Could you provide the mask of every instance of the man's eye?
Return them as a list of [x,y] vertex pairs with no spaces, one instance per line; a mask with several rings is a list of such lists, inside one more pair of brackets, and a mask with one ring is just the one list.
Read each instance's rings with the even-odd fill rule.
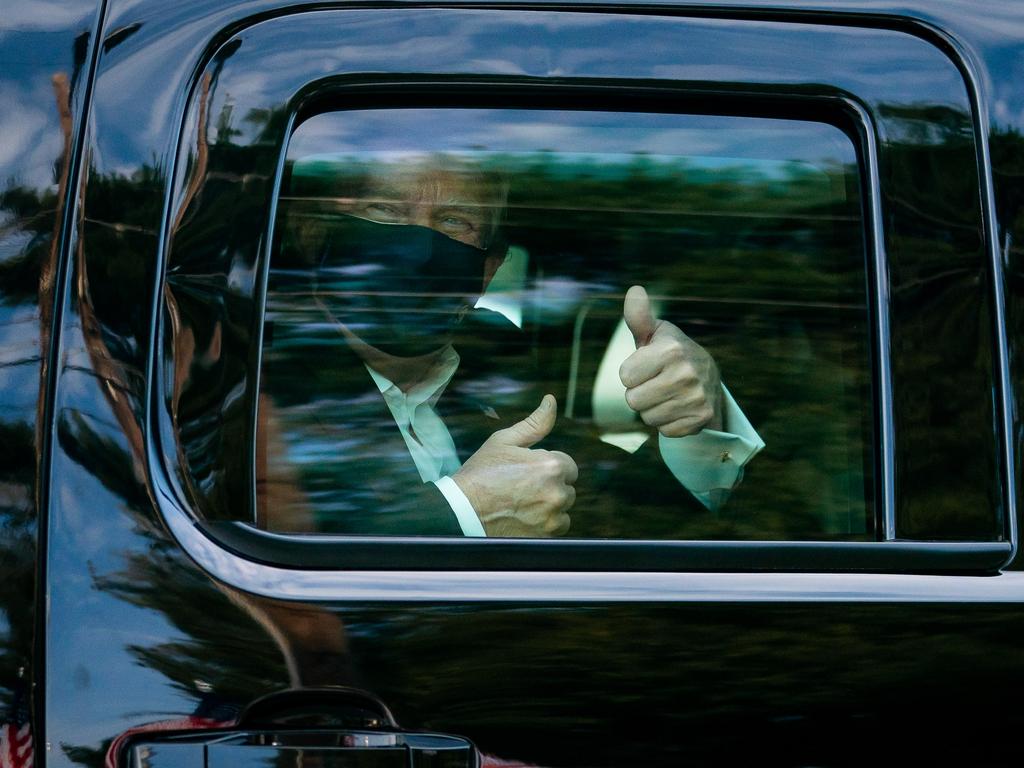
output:
[[366,217],[374,221],[385,223],[400,223],[406,219],[405,212],[399,207],[385,203],[370,203],[365,206],[363,210]]
[[465,234],[471,232],[475,229],[473,222],[463,217],[452,215],[442,217],[438,223],[441,230],[450,234]]

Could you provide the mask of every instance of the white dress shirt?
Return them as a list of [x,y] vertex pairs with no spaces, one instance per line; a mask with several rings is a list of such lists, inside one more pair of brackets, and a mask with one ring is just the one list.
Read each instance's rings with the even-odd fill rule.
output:
[[469,500],[451,477],[461,466],[453,440],[446,426],[436,411],[435,406],[458,367],[461,358],[453,348],[448,346],[439,362],[423,380],[405,392],[367,365],[367,369],[382,395],[397,425],[423,481],[435,483],[453,510],[465,536],[486,536],[484,529]]
[[[452,437],[434,408],[458,367],[461,358],[451,346],[428,376],[406,393],[371,368],[367,368],[392,413],[423,481],[434,483],[448,501],[466,536],[487,536],[468,498],[451,477],[461,466]],[[659,453],[673,476],[709,510],[716,511],[743,477],[743,468],[765,445],[723,384],[723,431],[705,429],[694,435],[672,439],[659,434]],[[593,414],[598,427],[603,420],[625,427],[625,431],[607,430],[600,439],[630,452],[639,449],[650,433],[633,429],[638,419],[625,402],[625,388],[616,375],[621,362],[636,348],[624,321],[620,321],[609,343],[594,385]],[[522,288],[525,283],[528,259],[525,249],[512,246],[477,305],[502,314],[517,327],[522,327]]]
[[[435,407],[459,365],[460,357],[453,347],[449,347],[427,377],[406,392],[367,365],[367,370],[381,393],[398,427],[423,482],[433,482],[448,501],[465,536],[484,537],[486,533],[469,500],[451,477],[461,466],[452,437]],[[743,466],[765,446],[724,386],[725,424],[741,434],[706,429],[695,435],[671,439],[659,435],[659,451],[666,465],[679,482],[709,509],[717,509],[742,477]]]

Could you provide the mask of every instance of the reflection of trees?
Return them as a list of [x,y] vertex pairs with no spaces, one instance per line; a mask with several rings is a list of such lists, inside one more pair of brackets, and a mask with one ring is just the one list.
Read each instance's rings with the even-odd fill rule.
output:
[[[855,170],[834,161],[823,165],[743,162],[710,167],[684,160],[665,162],[642,156],[624,162],[540,152],[526,155],[492,155],[465,161],[476,172],[506,179],[510,196],[504,227],[508,241],[528,252],[532,269],[525,313],[529,338],[518,341],[540,365],[490,359],[491,365],[514,377],[517,370],[537,370],[539,391],[566,392],[571,351],[581,344],[581,392],[576,415],[581,424],[589,419],[590,386],[621,312],[621,295],[631,283],[644,283],[664,300],[663,316],[678,323],[716,356],[727,382],[769,446],[748,471],[746,508],[734,501],[728,514],[681,522],[677,506],[669,510],[674,523],[660,524],[652,498],[635,502],[631,526],[622,525],[622,508],[609,496],[578,498],[577,510],[592,535],[623,536],[625,531],[697,538],[815,538],[825,535],[859,535],[870,529],[863,498],[870,437],[864,434],[870,417],[867,303],[859,193]],[[339,488],[339,498],[350,500],[331,457],[335,438],[318,425],[344,419],[343,406],[323,394],[304,401],[293,393],[356,391],[339,385],[335,368],[300,364],[325,332],[321,314],[308,306],[309,271],[331,234],[332,200],[349,196],[362,187],[374,161],[354,156],[338,162],[318,161],[299,173],[294,169],[280,209],[282,246],[274,266],[278,291],[271,297],[275,339],[271,356],[277,396],[292,409],[290,444],[303,447],[309,488]],[[640,487],[650,487],[654,473],[636,472]],[[474,362],[470,346],[462,345],[464,366]]]
[[[12,701],[20,669],[29,665],[33,643],[37,515],[36,502],[37,443],[35,413],[30,397],[37,392],[4,391],[4,407],[0,407],[0,712],[6,712]],[[0,377],[6,378],[7,368],[16,374],[29,369],[41,378],[41,358],[38,320],[33,316],[39,290],[40,267],[51,243],[55,198],[23,187],[7,187],[0,195],[0,240],[22,238],[27,244],[17,252],[0,262],[0,310],[7,347],[4,362],[0,364]]]
[[34,408],[27,400],[29,392],[4,391],[4,402],[14,407],[0,421],[0,525],[0,606],[6,626],[0,628],[0,681],[11,686],[0,689],[0,704],[5,712],[19,692],[14,689],[35,678],[30,668],[35,626],[37,534],[37,503],[40,498],[39,476],[46,396],[47,368],[60,228],[70,169],[72,126],[71,92],[86,56],[88,36],[75,39],[72,83],[64,71],[51,76],[57,116],[56,125],[62,138],[62,153],[55,160],[56,193],[8,183],[0,192],[0,244],[26,242],[0,263],[0,310],[10,318],[10,326],[4,329],[7,347],[15,353],[0,367],[31,368],[37,379]]
[[0,609],[0,682],[0,711],[6,711],[15,693],[12,687],[20,676],[19,669],[29,664],[34,634],[32,600],[35,590],[36,528],[35,490],[27,478],[32,478],[35,472],[35,440],[32,426],[23,422],[0,421]]
[[[563,362],[572,343],[565,320],[551,305],[573,312],[573,296],[614,296],[632,282],[644,282],[668,299],[665,312],[714,353],[729,385],[769,446],[750,466],[744,486],[755,517],[711,520],[706,536],[801,537],[860,530],[864,494],[871,495],[873,424],[867,339],[872,322],[867,303],[858,189],[840,165],[823,169],[846,193],[845,201],[822,192],[822,174],[793,163],[783,174],[762,176],[741,167],[705,170],[682,163],[670,167],[649,156],[616,165],[585,158],[567,161],[552,151],[533,155],[476,157],[481,171],[501,174],[510,184],[507,239],[528,251],[541,279],[560,286],[564,295],[544,294],[538,315],[547,349],[545,389],[558,392],[565,379]],[[897,424],[901,452],[897,459],[901,534],[909,537],[990,538],[999,533],[995,445],[987,428],[993,417],[991,334],[973,129],[969,115],[953,107],[884,104],[878,110],[882,144],[882,206],[890,263]],[[295,176],[280,211],[285,220],[281,268],[308,269],[330,229],[331,199],[357,188],[371,161],[354,154],[339,164],[320,159]],[[992,137],[999,207],[1012,230],[1020,221],[1020,136],[1004,131]],[[1022,246],[1010,240],[1011,257]],[[1011,323],[1020,314],[1011,302]]]
[[208,684],[225,700],[245,699],[255,691],[262,691],[288,677],[284,673],[280,649],[254,626],[251,616],[223,592],[213,587],[208,577],[188,563],[180,549],[149,510],[149,496],[136,474],[135,464],[116,435],[110,433],[109,427],[83,414],[74,412],[63,415],[58,424],[59,442],[70,459],[83,466],[133,515],[134,531],[147,545],[129,553],[125,568],[113,574],[94,574],[95,587],[131,604],[160,611],[177,631],[177,639],[150,646],[132,646],[127,651],[145,666],[164,675],[180,692],[198,697],[197,680]]
[[372,689],[392,705],[399,722],[470,736],[487,752],[548,765],[635,765],[670,766],[687,757],[699,765],[725,765],[749,754],[769,755],[787,765],[821,764],[813,754],[836,754],[836,747],[884,722],[900,722],[900,743],[936,745],[928,736],[940,723],[952,726],[951,739],[972,733],[967,720],[983,728],[988,718],[1000,718],[1013,697],[998,681],[1024,672],[1013,646],[1021,619],[1003,610],[975,610],[896,607],[886,614],[877,607],[812,605],[805,608],[748,604],[739,606],[611,606],[487,609],[441,607],[363,609],[346,612],[357,663],[372,676]]
[[[83,351],[88,355],[89,371],[78,369],[70,374],[93,377],[101,394],[99,409],[65,409],[56,424],[59,443],[66,457],[97,479],[110,494],[109,510],[122,508],[131,518],[137,545],[125,553],[124,567],[114,572],[93,572],[93,587],[118,600],[162,615],[174,630],[155,643],[139,642],[124,650],[139,665],[164,677],[172,689],[195,701],[195,712],[217,719],[231,719],[238,707],[273,689],[317,681],[317,674],[331,674],[337,683],[344,642],[339,621],[324,612],[258,601],[217,585],[191,562],[167,533],[154,510],[145,470],[146,448],[142,422],[150,303],[139,287],[158,284],[154,263],[166,178],[155,165],[143,165],[132,175],[90,173],[80,226],[80,245],[73,257],[72,303],[78,315]],[[71,759],[91,766],[102,760],[105,747],[70,744],[63,749]],[[214,349],[193,346],[189,357],[216,354]],[[136,713],[141,720],[161,719],[165,713]],[[200,184],[191,191],[195,196],[205,192]]]
[[[138,464],[139,435],[129,441],[82,415],[69,415],[58,425],[61,444],[71,458],[96,477],[133,514],[139,543],[118,572],[95,574],[95,587],[123,602],[164,615],[178,635],[128,649],[138,663],[164,676],[173,688],[198,700],[197,675],[223,698],[242,703],[294,679],[292,659],[323,683],[348,682],[339,618],[344,615],[356,664],[368,686],[396,708],[404,724],[468,734],[495,753],[561,762],[588,762],[574,750],[592,743],[591,762],[630,763],[629,749],[677,763],[666,742],[685,752],[687,728],[698,745],[710,722],[760,726],[780,712],[805,717],[837,712],[831,735],[848,738],[859,712],[877,712],[880,699],[900,722],[920,727],[937,706],[951,695],[983,703],[977,721],[1003,703],[990,699],[1016,655],[1002,638],[1018,636],[1015,617],[972,616],[973,645],[965,646],[963,610],[908,614],[897,643],[871,610],[838,606],[834,610],[751,607],[736,609],[553,607],[545,611],[402,607],[332,611],[229,597],[190,563],[154,518]],[[859,439],[860,421],[840,426],[857,434],[822,440],[822,424],[838,409],[856,414],[866,380],[865,353],[863,307],[855,322],[799,301],[822,296],[854,303],[863,293],[861,262],[832,241],[837,236],[798,195],[804,188],[794,176],[793,209],[780,211],[776,189],[772,223],[736,231],[736,217],[702,221],[699,211],[736,202],[725,182],[687,193],[701,229],[648,216],[642,229],[659,237],[660,280],[695,300],[720,297],[723,286],[748,301],[737,340],[735,319],[684,299],[675,308],[723,362],[728,380],[760,423],[778,422],[767,439],[787,477],[757,479],[767,506],[750,526],[716,529],[756,536],[814,530],[806,493],[861,458],[833,448]],[[961,442],[991,406],[970,387],[958,391],[957,364],[986,382],[988,328],[977,308],[977,263],[969,258],[950,273],[933,272],[955,248],[971,253],[970,196],[908,179],[968,178],[970,149],[957,137],[950,140],[941,169],[913,145],[893,145],[890,172],[920,198],[890,201],[903,215],[892,241],[912,271],[896,275],[898,323],[922,325],[914,333],[957,341],[940,371],[927,345],[899,347],[900,377],[919,383],[901,391],[899,406],[941,429],[899,437],[909,442],[907,493],[931,505],[919,526],[947,525],[948,532],[985,530],[986,520],[957,518],[967,509],[990,510],[969,497],[971,487],[985,487],[993,456],[965,451]],[[145,165],[133,176],[91,176],[84,257],[79,264],[91,280],[76,285],[92,321],[83,324],[98,375],[126,397],[117,430],[138,423],[148,319],[136,286],[157,281],[144,254],[153,253],[165,179]],[[593,217],[586,210],[545,229],[548,212],[564,203],[541,166],[518,180],[517,197],[532,204],[513,208],[508,225],[534,253],[555,255],[548,268],[578,279],[588,273],[603,290],[615,255],[628,252],[650,264],[649,240],[634,237],[637,219]],[[195,191],[210,203],[189,231],[191,260],[175,267],[218,278],[226,274],[255,212],[223,192],[244,181],[245,152],[226,146],[232,168]],[[195,334],[180,391],[214,386],[247,337],[227,322],[218,353],[208,320],[236,295],[214,280],[189,295],[179,274],[179,294],[192,302]],[[33,530],[30,489],[18,489],[10,524],[0,562],[18,576],[0,580],[0,603],[30,585]],[[14,423],[0,432],[0,458],[7,458],[0,482],[18,477],[33,449],[32,433]],[[650,178],[651,201],[645,199],[644,170],[633,169],[631,193],[638,208],[653,210],[671,196],[664,178]],[[36,290],[30,265],[13,261],[1,266],[27,298]],[[53,205],[24,191],[5,199],[5,205]],[[947,228],[935,214],[951,199],[962,205]],[[570,193],[597,205],[598,188],[592,180]],[[932,673],[953,663],[953,685],[943,690]],[[792,302],[787,309],[768,309],[756,300],[780,295]],[[1019,137],[1006,135],[998,151],[1022,153]],[[84,764],[100,753],[72,746],[68,754]],[[809,446],[825,449],[809,467],[798,462]],[[235,216],[229,247],[217,240]],[[196,460],[216,461],[216,443]],[[829,681],[829,691],[806,683],[815,678]],[[672,238],[685,238],[686,248],[670,247]],[[48,243],[45,227],[38,234],[38,248]],[[753,205],[762,193],[741,192]],[[813,739],[813,719],[801,734]],[[30,647],[21,636],[10,647]]]
[[[911,538],[992,538],[1000,532],[996,446],[990,426],[994,418],[991,394],[993,367],[991,317],[977,175],[977,160],[970,117],[953,109],[908,107],[882,110],[890,119],[888,160],[881,169],[892,300],[894,392],[898,433],[897,492],[905,500],[898,511],[900,534]],[[904,427],[909,417],[929,429]]]

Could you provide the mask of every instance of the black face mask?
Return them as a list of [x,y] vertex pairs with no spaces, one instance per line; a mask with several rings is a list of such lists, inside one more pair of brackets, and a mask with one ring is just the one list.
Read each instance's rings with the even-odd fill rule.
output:
[[331,237],[317,270],[316,294],[331,314],[365,342],[392,355],[407,357],[425,354],[438,349],[450,342],[453,329],[479,296],[483,283],[485,252],[425,227],[376,223],[344,215],[332,229]]

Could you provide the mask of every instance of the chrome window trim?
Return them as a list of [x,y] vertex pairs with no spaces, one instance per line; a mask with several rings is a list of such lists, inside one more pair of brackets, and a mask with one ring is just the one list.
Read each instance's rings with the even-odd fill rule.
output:
[[1024,603],[1024,572],[1005,573],[995,576],[865,573],[745,573],[529,571],[366,571],[320,571],[289,569],[251,561],[225,549],[208,537],[170,498],[165,498],[166,521],[173,536],[201,569],[230,586],[268,598],[314,602],[405,602],[409,603],[484,602],[693,603],[724,602],[781,603]]

